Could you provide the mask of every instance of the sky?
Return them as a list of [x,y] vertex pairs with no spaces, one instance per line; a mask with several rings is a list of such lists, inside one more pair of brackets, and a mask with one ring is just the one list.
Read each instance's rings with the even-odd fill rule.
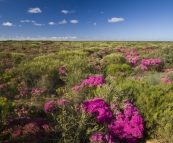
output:
[[173,0],[0,0],[0,40],[53,40],[60,41],[65,40],[80,41],[93,40],[134,41],[173,41]]

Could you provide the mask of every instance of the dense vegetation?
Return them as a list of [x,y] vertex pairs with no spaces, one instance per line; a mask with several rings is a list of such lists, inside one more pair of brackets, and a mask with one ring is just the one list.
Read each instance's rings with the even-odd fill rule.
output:
[[173,91],[173,42],[113,42],[109,41],[91,42],[70,42],[66,41],[62,42],[44,41],[0,41],[0,141],[6,143],[6,142],[13,143],[31,142],[36,143],[42,142],[49,143],[86,143],[90,142],[111,143],[128,143],[143,142],[154,139],[158,142],[173,143]]

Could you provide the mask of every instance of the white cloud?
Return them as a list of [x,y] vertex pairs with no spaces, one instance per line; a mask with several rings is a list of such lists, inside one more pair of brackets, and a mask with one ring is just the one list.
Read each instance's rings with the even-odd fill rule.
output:
[[75,13],[75,11],[73,9],[72,11],[62,10],[61,12],[65,14],[70,13]]
[[65,10],[60,11],[65,14],[66,14],[70,11]]
[[43,26],[45,24],[34,23],[34,25],[39,26]]
[[19,22],[30,22],[30,20],[22,20]]
[[58,22],[58,24],[66,24],[67,23],[66,20],[61,20],[63,21]]
[[114,23],[112,22],[117,22],[124,21],[124,18],[119,18],[115,17],[107,20],[109,21],[107,22]]
[[5,22],[1,25],[6,26],[16,26],[12,24],[13,23],[7,22]]
[[55,25],[57,24],[53,22],[49,22],[49,25]]
[[103,10],[101,13],[102,14],[104,14]]
[[45,24],[41,24],[34,22],[36,21],[32,21],[33,25],[38,26],[43,26]]
[[94,23],[94,27],[95,26],[98,24]]
[[79,22],[78,20],[70,20],[71,23],[75,24]]
[[22,25],[19,25],[19,27],[22,27]]
[[28,12],[31,13],[41,13],[42,12],[40,8],[29,8]]

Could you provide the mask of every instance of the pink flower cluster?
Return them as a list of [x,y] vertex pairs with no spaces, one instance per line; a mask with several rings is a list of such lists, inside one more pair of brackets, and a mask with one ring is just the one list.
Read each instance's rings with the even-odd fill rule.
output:
[[171,83],[171,81],[169,79],[165,78],[161,78],[160,80],[165,83]]
[[102,143],[106,142],[106,140],[104,136],[104,135],[97,133],[94,134],[93,133],[90,139],[90,142],[95,143],[93,142],[98,143],[96,142]]
[[91,76],[87,79],[84,79],[82,82],[81,86],[83,87],[87,85],[89,85],[89,87],[98,86],[102,85],[104,82],[104,78],[100,76]]
[[0,88],[3,88],[5,85],[6,84],[0,84]]
[[50,101],[50,102],[45,103],[44,108],[45,112],[53,112],[53,108],[52,110],[54,103],[55,105],[54,101]]
[[21,92],[22,95],[26,95],[28,90],[28,88],[24,88]]
[[77,85],[71,88],[73,89],[71,90],[80,91],[80,89],[86,86],[87,85],[89,86],[87,87],[101,86],[104,82],[104,78],[100,76],[91,76],[88,78],[83,80],[80,86]]
[[11,70],[9,68],[5,68],[4,70],[5,72]]
[[137,138],[142,138],[143,136],[144,127],[143,123],[143,119],[139,114],[138,116],[138,112],[137,108],[133,107],[133,105],[128,101],[126,101],[124,111],[123,113],[119,111],[118,112],[115,120],[114,118],[109,126],[108,124],[108,130],[110,134],[110,135],[114,136],[118,136],[121,140],[126,140],[128,142],[132,142],[136,143],[137,142]]
[[145,59],[142,59],[141,62],[140,67],[141,65],[141,70],[145,71],[148,70],[148,67],[154,65],[161,65],[162,63],[163,62],[159,59],[147,59],[149,60]]
[[130,50],[130,52],[129,52],[125,49],[121,47],[118,47],[117,50],[118,51],[125,54],[126,58],[127,59],[129,64],[134,65],[136,65],[139,59],[139,54],[137,53],[135,53],[135,49],[133,46]]
[[125,53],[126,51],[126,49],[124,47],[123,49],[121,45],[120,47],[116,48],[116,50],[122,53]]
[[65,70],[64,69],[66,65],[64,65],[60,67],[59,66],[58,70],[61,74],[66,75],[67,74]]
[[44,92],[44,90],[36,88],[33,88],[31,93],[35,95],[39,95]]
[[73,89],[71,90],[80,91],[80,86],[77,85],[71,88]]
[[165,71],[163,72],[173,72],[173,68],[167,68],[163,70]]
[[66,103],[68,101],[63,99],[61,100],[56,101],[58,102],[52,101],[50,101],[44,104],[44,111],[47,112],[53,113],[56,112],[56,111],[58,107],[59,106],[60,106]]
[[116,140],[111,136],[109,134],[103,135],[99,133],[96,133],[92,134],[92,135],[90,139],[90,142],[95,143],[116,143],[114,142],[118,143],[120,142]]
[[28,112],[28,110],[27,109],[23,107],[24,108],[15,108],[14,110],[19,117],[23,117],[27,116]]
[[131,52],[126,52],[126,59],[127,59],[129,64],[133,65],[137,65],[137,63],[139,59],[139,54],[134,52],[135,50],[135,48],[131,48]]
[[98,122],[104,123],[108,123],[112,120],[113,116],[113,115],[110,109],[108,104],[102,99],[98,98],[95,98],[95,99],[84,102],[83,102],[82,106],[83,105],[86,112],[92,114],[96,114],[96,118]]

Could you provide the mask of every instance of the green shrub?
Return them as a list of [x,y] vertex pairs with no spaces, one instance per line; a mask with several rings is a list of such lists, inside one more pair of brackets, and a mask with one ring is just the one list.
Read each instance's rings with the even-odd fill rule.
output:
[[7,115],[9,115],[12,110],[14,109],[15,105],[15,103],[8,100],[7,98],[0,96],[0,122],[1,126],[6,119]]
[[119,64],[111,64],[107,66],[104,71],[106,76],[110,75],[113,76],[120,76],[122,74],[123,77],[125,75],[126,76],[134,74],[133,73],[133,71],[131,67],[127,64],[121,64],[123,65]]
[[[26,82],[28,87],[40,86],[44,86],[48,88],[46,89],[51,89],[47,91],[52,92],[52,88],[56,89],[56,88],[62,84],[61,80],[59,76],[58,69],[60,66],[60,62],[57,56],[52,54],[48,54],[50,55],[39,56],[27,62],[23,63],[18,66],[11,69],[12,73],[16,76],[20,76],[22,80]],[[42,77],[46,75],[48,75],[45,82],[41,84],[42,80],[43,81]]]
[[104,58],[103,56],[103,60],[107,65],[112,64],[122,64],[126,63],[126,60],[124,56],[120,54],[116,54],[112,53],[113,54],[106,55]]
[[89,141],[90,136],[91,138],[92,133],[97,132],[104,132],[105,128],[104,125],[100,124],[98,124],[94,117],[88,114],[83,111],[79,112],[78,109],[78,105],[71,104],[63,106],[59,109],[58,114],[54,114],[53,117],[55,120],[54,119],[55,126],[53,129],[55,133],[55,140],[59,142],[70,143],[88,143]]

